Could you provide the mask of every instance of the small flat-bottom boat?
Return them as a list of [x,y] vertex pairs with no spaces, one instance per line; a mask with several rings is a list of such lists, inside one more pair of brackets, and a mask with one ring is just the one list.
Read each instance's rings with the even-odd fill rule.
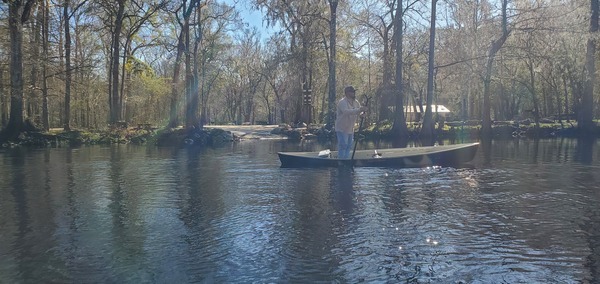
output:
[[365,150],[358,150],[355,152],[354,159],[337,159],[337,151],[303,152],[279,152],[278,154],[282,167],[290,168],[305,167],[333,167],[344,166],[367,167],[384,167],[407,168],[424,167],[436,165],[443,166],[451,166],[460,165],[471,161],[474,157],[478,148],[479,143],[466,143],[459,144],[435,146]]

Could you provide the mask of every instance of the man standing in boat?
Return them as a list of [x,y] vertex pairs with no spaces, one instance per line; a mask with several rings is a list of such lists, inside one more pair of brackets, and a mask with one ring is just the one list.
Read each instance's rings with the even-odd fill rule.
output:
[[357,117],[366,111],[368,107],[361,106],[359,102],[356,99],[356,89],[352,86],[348,86],[344,88],[344,97],[337,103],[337,111],[335,125],[335,129],[337,136],[338,159],[349,159],[354,137],[354,127]]

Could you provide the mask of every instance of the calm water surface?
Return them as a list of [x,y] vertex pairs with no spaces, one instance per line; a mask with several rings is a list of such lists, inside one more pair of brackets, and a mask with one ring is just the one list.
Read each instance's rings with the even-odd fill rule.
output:
[[281,141],[244,141],[225,148],[198,150],[129,146],[2,150],[0,154],[0,283],[37,283],[60,282],[93,283],[208,283],[367,282],[390,283],[600,283],[600,154],[598,142],[558,139],[537,141],[497,141],[480,149],[470,166],[462,168],[391,169],[387,168],[325,169],[284,169],[279,167],[276,151],[319,150],[325,146]]

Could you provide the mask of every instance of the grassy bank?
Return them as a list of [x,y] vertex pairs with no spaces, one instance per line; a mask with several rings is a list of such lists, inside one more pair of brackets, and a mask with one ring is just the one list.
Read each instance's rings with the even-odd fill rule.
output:
[[[560,123],[554,122],[544,123],[540,123],[540,127],[536,128],[534,123],[495,122],[492,127],[492,131],[493,139],[532,138],[576,137],[578,135],[576,123]],[[481,125],[475,122],[449,122],[442,125],[436,125],[436,134],[438,139],[474,138],[475,139],[479,138],[481,133]],[[380,138],[391,138],[392,123],[388,122],[381,123],[373,124],[365,128],[363,132],[366,137],[371,139]],[[409,123],[408,127],[410,138],[417,139],[421,130],[421,125],[417,123]],[[600,134],[599,128],[592,135],[596,137]]]
[[[54,129],[48,132],[34,131],[23,132],[13,141],[7,141],[0,145],[3,148],[21,146],[52,147],[90,145],[126,144],[167,146],[213,146],[225,144],[240,139],[230,131],[222,129],[216,127],[188,130],[180,128],[172,129],[146,127],[128,128],[116,128],[100,131],[80,130],[64,131],[60,129]],[[493,139],[545,138],[566,137],[578,137],[576,123],[542,123],[538,129],[532,123],[522,124],[517,124],[510,122],[499,122],[492,125]],[[478,123],[458,122],[449,122],[437,127],[436,131],[437,139],[450,139],[475,140],[480,137],[481,127]],[[335,134],[326,130],[320,125],[313,125],[308,127],[294,128],[282,125],[273,129],[272,134],[285,136],[291,140],[312,139],[335,139]],[[358,137],[371,140],[384,139],[391,139],[392,124],[388,122],[372,123],[360,131]],[[418,139],[421,128],[420,124],[410,123],[408,126],[410,139]],[[598,137],[600,133],[598,129],[589,136]]]
[[101,131],[83,130],[64,131],[61,129],[54,129],[48,132],[36,131],[30,131],[21,133],[16,139],[2,143],[0,147],[8,148],[19,146],[50,147],[62,147],[67,146],[74,147],[84,145],[99,145],[122,144],[146,145],[167,146],[202,145],[212,145],[221,144],[233,141],[236,138],[229,132],[219,129],[192,130],[192,131],[180,128],[172,129],[162,129],[120,128]]

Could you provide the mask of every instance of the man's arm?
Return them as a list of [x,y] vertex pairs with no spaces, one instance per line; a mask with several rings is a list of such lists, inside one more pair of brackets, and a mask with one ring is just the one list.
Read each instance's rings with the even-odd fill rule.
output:
[[355,100],[355,104],[357,104],[357,108],[350,108],[350,104],[346,102],[341,103],[338,105],[338,109],[339,107],[341,113],[345,115],[355,115],[359,114],[363,111],[364,111],[359,102]]

